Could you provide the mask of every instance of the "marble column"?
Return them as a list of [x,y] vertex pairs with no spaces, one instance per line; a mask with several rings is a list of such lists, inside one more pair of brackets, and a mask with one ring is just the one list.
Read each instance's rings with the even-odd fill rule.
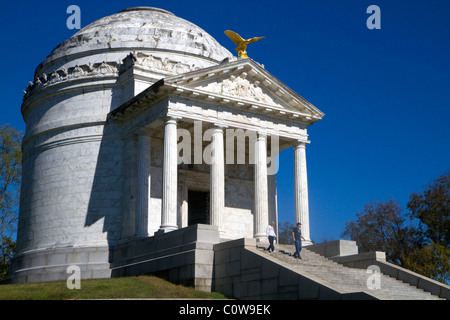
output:
[[135,228],[135,237],[148,237],[148,219],[151,182],[150,167],[151,166],[150,159],[150,136],[149,131],[143,130],[138,133],[137,156],[137,178],[136,201]]
[[223,230],[223,220],[225,201],[224,156],[224,137],[223,128],[219,127],[213,128],[212,139],[212,155],[210,171],[210,209],[211,219],[210,221],[211,225],[218,226],[219,230]]
[[295,199],[295,223],[299,222],[302,223],[301,229],[303,237],[307,240],[303,243],[306,245],[311,243],[310,238],[309,215],[308,190],[307,176],[306,155],[305,149],[307,143],[303,142],[298,142],[294,147],[294,177]]
[[267,167],[267,138],[265,134],[258,133],[257,139],[255,143],[255,163],[254,167],[255,195],[254,194],[255,201],[254,224],[254,237],[259,241],[267,241],[266,230],[268,223],[268,190]]
[[163,160],[162,202],[161,221],[160,231],[168,232],[178,229],[177,222],[177,145],[177,124],[176,119],[169,117],[171,118],[166,118],[164,123]]

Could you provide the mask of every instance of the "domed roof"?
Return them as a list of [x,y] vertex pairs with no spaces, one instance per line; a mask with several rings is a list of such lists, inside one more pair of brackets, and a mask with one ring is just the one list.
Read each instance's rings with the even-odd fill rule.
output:
[[[123,10],[118,13],[102,18],[90,24],[56,47],[51,53],[38,67],[36,71],[48,72],[52,69],[59,68],[70,60],[77,59],[82,56],[97,55],[102,52],[123,51],[129,52],[134,50],[170,54],[170,57],[183,63],[183,56],[187,58],[187,63],[193,64],[193,60],[199,59],[208,64],[215,64],[232,55],[229,51],[220,45],[212,36],[196,25],[165,10],[151,7],[135,7]],[[201,62],[199,67],[204,67]],[[44,67],[49,64],[53,66]]]

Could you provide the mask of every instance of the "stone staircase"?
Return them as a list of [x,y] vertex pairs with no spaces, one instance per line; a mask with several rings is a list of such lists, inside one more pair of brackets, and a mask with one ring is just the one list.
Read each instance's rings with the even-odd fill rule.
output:
[[294,245],[281,245],[279,244],[275,246],[275,252],[271,253],[267,253],[266,248],[258,246],[257,248],[263,251],[272,258],[274,258],[290,264],[293,268],[317,277],[347,292],[360,292],[365,291],[377,298],[381,300],[445,300],[401,281],[380,273],[380,290],[369,290],[367,286],[367,280],[371,274],[364,269],[350,268],[337,263],[305,248],[301,252],[302,259],[295,259],[292,255],[295,251]]

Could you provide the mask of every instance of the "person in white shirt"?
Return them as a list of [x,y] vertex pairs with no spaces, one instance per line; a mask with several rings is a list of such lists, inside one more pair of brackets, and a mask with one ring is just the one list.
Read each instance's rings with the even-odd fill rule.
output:
[[274,239],[277,237],[275,231],[274,232],[274,227],[275,223],[273,221],[267,226],[266,230],[266,234],[268,238],[269,242],[269,246],[267,249],[269,253],[273,252],[274,250]]

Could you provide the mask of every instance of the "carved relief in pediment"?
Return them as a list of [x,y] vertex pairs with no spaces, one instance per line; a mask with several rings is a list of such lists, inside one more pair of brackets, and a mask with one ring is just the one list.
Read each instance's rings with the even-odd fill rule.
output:
[[263,92],[259,81],[250,82],[247,78],[247,73],[243,72],[242,74],[238,76],[232,75],[226,79],[220,84],[219,93],[223,95],[235,96],[244,99],[252,100],[269,104],[275,104],[274,100],[269,96]]

